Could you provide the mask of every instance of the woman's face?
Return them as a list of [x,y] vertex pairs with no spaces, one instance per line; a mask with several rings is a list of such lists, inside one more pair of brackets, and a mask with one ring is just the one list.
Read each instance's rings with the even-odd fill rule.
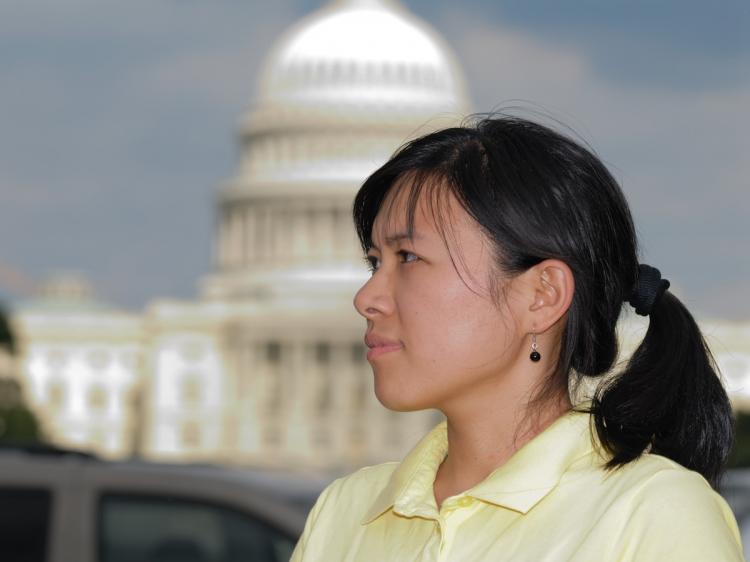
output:
[[464,402],[496,390],[510,366],[518,358],[523,341],[511,314],[514,297],[512,282],[503,282],[507,294],[500,305],[489,295],[490,279],[495,273],[492,246],[479,227],[450,194],[440,214],[451,219],[444,224],[446,237],[442,236],[423,200],[419,202],[415,213],[413,238],[408,238],[405,202],[409,191],[396,185],[381,208],[390,210],[387,215],[382,211],[377,215],[372,232],[373,247],[367,255],[374,268],[373,275],[354,297],[356,310],[368,320],[365,341],[369,348],[368,359],[373,369],[376,396],[383,405],[393,410],[404,411],[437,408],[444,411],[456,402]]

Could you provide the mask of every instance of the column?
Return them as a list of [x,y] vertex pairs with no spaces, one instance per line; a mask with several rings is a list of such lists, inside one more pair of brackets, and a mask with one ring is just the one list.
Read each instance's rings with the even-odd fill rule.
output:
[[256,248],[256,209],[252,202],[244,208],[244,220],[245,226],[243,230],[245,235],[244,246],[245,251],[243,263],[246,267],[252,265],[255,260],[257,255]]
[[273,219],[271,205],[264,201],[257,209],[258,217],[258,235],[256,239],[257,245],[257,256],[261,262],[267,263],[273,252]]
[[243,227],[243,221],[242,210],[237,208],[231,208],[230,229],[230,263],[232,267],[240,266],[242,261]]
[[274,213],[274,247],[273,251],[275,263],[287,265],[294,264],[292,242],[292,221],[294,210],[288,205],[277,204]]
[[284,418],[286,438],[284,446],[285,458],[292,462],[304,462],[309,453],[309,440],[308,435],[310,423],[308,416],[309,411],[305,403],[311,394],[307,385],[310,378],[311,357],[309,351],[309,345],[301,341],[294,341],[286,346],[284,357],[283,381],[284,385],[284,406],[285,414]]
[[308,213],[307,208],[303,205],[294,208],[294,214],[291,221],[291,225],[293,242],[293,253],[294,257],[300,260],[306,260],[309,256],[308,220]]
[[226,212],[223,208],[220,210],[217,231],[215,235],[214,248],[214,261],[217,265],[219,269],[224,269],[227,265],[227,223]]
[[350,457],[349,450],[349,434],[352,424],[352,410],[350,406],[352,395],[352,383],[353,383],[350,347],[349,343],[336,343],[331,346],[330,374],[333,392],[329,425],[332,437],[332,456],[342,463],[348,461]]

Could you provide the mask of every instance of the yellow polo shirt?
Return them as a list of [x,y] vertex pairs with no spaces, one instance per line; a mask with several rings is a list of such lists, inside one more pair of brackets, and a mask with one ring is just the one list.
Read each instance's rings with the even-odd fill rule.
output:
[[553,562],[561,561],[594,562],[654,562],[675,561],[716,562],[744,560],[737,525],[730,508],[702,476],[660,455],[648,454],[618,470],[606,473],[592,438],[588,414],[569,412],[554,422],[477,485],[460,494],[446,498],[438,511],[432,488],[437,470],[447,452],[447,426],[445,420],[428,433],[400,463],[393,462],[367,467],[331,483],[319,497],[310,514],[290,562],[433,562]]

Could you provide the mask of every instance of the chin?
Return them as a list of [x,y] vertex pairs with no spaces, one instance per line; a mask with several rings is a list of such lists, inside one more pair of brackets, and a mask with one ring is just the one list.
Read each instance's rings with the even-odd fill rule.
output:
[[392,411],[401,412],[409,412],[427,409],[432,407],[428,404],[423,403],[423,400],[412,400],[410,396],[403,392],[403,388],[390,387],[379,384],[376,376],[375,383],[375,395],[378,401],[386,408]]
[[424,408],[414,407],[408,404],[396,402],[387,402],[379,398],[378,397],[379,402],[387,409],[396,412],[409,412],[418,411]]

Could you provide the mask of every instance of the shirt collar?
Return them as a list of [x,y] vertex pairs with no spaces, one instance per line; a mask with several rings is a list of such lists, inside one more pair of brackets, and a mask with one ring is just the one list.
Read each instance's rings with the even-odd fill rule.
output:
[[[568,467],[594,450],[589,414],[569,410],[521,448],[505,463],[496,469],[481,482],[468,490],[464,494],[492,504],[514,510],[525,514],[557,485]],[[409,517],[418,516],[435,519],[438,513],[433,488],[436,472],[448,452],[447,421],[442,421],[429,432],[408,454],[393,473],[389,481],[370,507],[361,522],[366,525],[391,508],[398,514]]]

